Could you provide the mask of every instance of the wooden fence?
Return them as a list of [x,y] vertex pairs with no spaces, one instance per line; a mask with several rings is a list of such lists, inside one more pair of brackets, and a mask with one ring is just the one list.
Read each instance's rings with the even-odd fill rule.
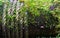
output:
[[3,10],[2,14],[3,12],[2,17],[2,26],[3,38],[28,38],[28,30],[27,17],[27,11],[26,13],[22,12],[24,13],[20,13],[20,11],[19,11],[23,5],[23,3],[18,2],[20,1],[15,0],[11,0],[8,5],[6,0],[4,3]]

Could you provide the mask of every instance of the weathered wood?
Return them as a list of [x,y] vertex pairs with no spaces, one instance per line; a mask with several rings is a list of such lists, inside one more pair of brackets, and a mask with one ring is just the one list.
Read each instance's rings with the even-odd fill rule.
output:
[[6,38],[6,31],[5,27],[6,23],[6,17],[5,19],[6,15],[6,10],[7,6],[8,5],[4,4],[4,8],[2,18],[2,26],[3,34],[5,37]]

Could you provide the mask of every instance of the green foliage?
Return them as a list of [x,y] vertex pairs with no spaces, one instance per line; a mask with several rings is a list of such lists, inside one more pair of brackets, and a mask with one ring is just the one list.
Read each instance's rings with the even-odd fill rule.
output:
[[25,2],[25,6],[29,9],[32,14],[39,15],[39,11],[36,9],[41,8],[47,10],[48,10],[50,5],[51,5],[51,1],[53,0],[48,0],[50,1],[46,0],[42,1],[44,0],[37,0],[39,1],[35,0],[37,1],[32,0],[34,1],[31,0],[27,2]]
[[2,23],[2,18],[3,6],[3,2],[0,1],[0,23]]
[[2,14],[3,10],[3,2],[0,1],[0,16]]
[[13,20],[16,16],[17,15],[7,15],[6,18],[7,19]]

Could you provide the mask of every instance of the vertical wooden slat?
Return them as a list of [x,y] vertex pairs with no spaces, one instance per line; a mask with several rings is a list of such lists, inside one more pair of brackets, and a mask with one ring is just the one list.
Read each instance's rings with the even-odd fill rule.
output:
[[[20,17],[19,21],[20,19],[20,25],[21,23],[20,28],[20,38],[23,38],[23,29],[22,31],[23,25],[23,13],[24,12],[20,13]],[[20,3],[20,10],[21,8],[24,4],[22,3]]]
[[28,12],[25,12],[24,22],[25,24],[25,38],[28,38]]
[[17,21],[18,23],[18,18],[19,14],[20,4],[18,0],[17,0],[16,11],[16,27],[17,33],[16,34],[16,38],[19,38],[18,33],[18,25]]
[[[7,13],[10,17],[11,7],[10,9],[11,5],[11,3],[8,7],[8,13]],[[10,28],[7,28],[7,30],[8,38],[10,38]],[[11,23],[8,18],[7,20],[7,26],[11,25]],[[8,23],[10,22],[10,24]]]
[[[12,12],[11,10],[11,16],[13,16],[13,13],[15,12],[13,12],[15,8],[14,9],[13,4],[11,4],[12,7],[11,8]],[[11,36],[9,37],[14,38],[14,30],[12,27],[13,30],[11,30]],[[12,17],[11,26],[14,27],[14,19]]]
[[[12,17],[15,9],[16,4],[16,0],[10,0],[11,7],[9,8],[11,8],[10,11],[11,9],[10,14],[12,15]],[[11,22],[11,25],[14,27],[15,26],[14,22],[14,18]],[[10,37],[14,38],[14,29],[12,31],[12,35],[11,33],[12,36]]]
[[23,22],[22,18],[23,19],[20,13],[20,24],[21,22],[20,29],[20,38],[23,38],[23,33],[22,26],[23,28],[22,24],[23,23],[22,20]]
[[[11,16],[12,14],[11,15],[12,11],[12,3],[11,0],[8,6],[8,16]],[[9,19],[7,19],[8,23],[7,21],[7,26],[12,25],[13,25],[13,22]],[[7,32],[8,34],[8,38],[11,38],[10,27],[9,27],[7,31],[9,32]],[[9,21],[9,20],[10,20],[11,21]],[[10,22],[10,25],[9,23]]]
[[3,34],[5,37],[6,38],[6,29],[5,28],[6,20],[5,16],[6,18],[6,9],[7,5],[5,3],[4,6],[3,10],[4,9],[3,11],[2,20],[2,29],[4,34]]

